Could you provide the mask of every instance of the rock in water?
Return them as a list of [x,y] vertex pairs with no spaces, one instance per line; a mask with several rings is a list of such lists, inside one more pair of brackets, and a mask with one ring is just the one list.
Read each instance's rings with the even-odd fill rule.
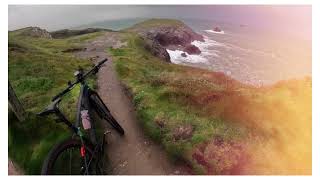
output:
[[216,32],[221,32],[222,30],[218,27],[216,27],[212,30]]
[[191,45],[187,45],[184,49],[183,51],[187,52],[189,54],[200,54],[201,52],[199,48],[197,46],[190,44]]
[[182,58],[183,57],[187,57],[186,53],[181,53]]

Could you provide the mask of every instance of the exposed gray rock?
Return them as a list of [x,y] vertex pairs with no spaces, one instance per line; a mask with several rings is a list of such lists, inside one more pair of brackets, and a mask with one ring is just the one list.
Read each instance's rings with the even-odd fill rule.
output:
[[[163,59],[167,62],[171,62],[170,57],[166,50],[166,49],[175,50],[180,50],[188,52],[188,54],[199,54],[201,53],[200,49],[190,43],[195,40],[200,41],[204,41],[203,36],[194,32],[194,31],[182,22],[180,21],[175,21],[175,23],[167,23],[166,25],[166,20],[150,20],[152,21],[143,22],[134,26],[133,28],[128,29],[128,31],[137,33],[146,40],[146,46],[145,46],[147,50],[151,51],[151,53]],[[155,25],[147,25],[149,24],[157,24]],[[158,21],[160,23],[154,23]]]
[[200,50],[197,46],[190,44],[186,46],[183,50],[183,51],[188,53],[189,54],[199,54],[202,52]]
[[216,27],[212,30],[216,32],[221,32],[222,30],[218,27]]
[[170,59],[169,53],[165,50],[167,49],[165,48],[158,42],[153,39],[151,39],[148,37],[143,37],[145,44],[145,49],[149,51],[154,55],[158,57],[162,60],[166,62],[171,62]]
[[179,45],[184,46],[189,44],[193,41],[197,40],[200,41],[204,41],[203,36],[194,32],[193,30],[186,25],[181,22],[181,25],[177,26],[164,24],[163,26],[158,26],[146,28],[136,28],[130,31],[134,31],[144,37],[147,36],[158,41],[162,46],[175,45]]
[[44,29],[42,29],[38,27],[29,27],[25,28],[18,30],[21,31],[21,35],[34,37],[43,38],[47,38],[51,39],[52,38],[49,32]]

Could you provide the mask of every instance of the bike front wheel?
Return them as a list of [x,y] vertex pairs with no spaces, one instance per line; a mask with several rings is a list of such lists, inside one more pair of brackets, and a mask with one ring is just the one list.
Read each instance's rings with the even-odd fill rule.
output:
[[46,160],[44,161],[41,174],[44,175],[81,175],[96,174],[95,164],[95,160],[93,157],[94,153],[92,148],[88,145],[83,145],[80,140],[76,139],[69,139],[65,141],[56,145],[49,153]]

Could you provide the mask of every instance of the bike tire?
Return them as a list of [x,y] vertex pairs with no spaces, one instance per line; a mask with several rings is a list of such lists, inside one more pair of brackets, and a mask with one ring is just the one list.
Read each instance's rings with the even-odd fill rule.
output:
[[97,93],[92,93],[90,97],[90,98],[93,102],[92,105],[93,105],[95,110],[98,112],[99,116],[107,121],[120,135],[124,135],[125,132],[121,125],[120,125],[112,115],[107,107],[103,102]]
[[[68,139],[64,141],[55,145],[51,150],[48,155],[43,164],[41,174],[44,175],[50,175],[61,174],[58,172],[54,172],[53,170],[55,166],[55,164],[57,160],[62,153],[68,149],[73,148],[79,149],[79,153],[82,145],[81,141],[78,139]],[[86,154],[89,153],[88,157],[92,157],[94,151],[93,150],[91,146],[86,144],[85,146]],[[90,167],[88,168],[94,168],[94,162],[93,162],[89,165]],[[93,171],[94,170],[90,170],[89,174],[94,174]]]

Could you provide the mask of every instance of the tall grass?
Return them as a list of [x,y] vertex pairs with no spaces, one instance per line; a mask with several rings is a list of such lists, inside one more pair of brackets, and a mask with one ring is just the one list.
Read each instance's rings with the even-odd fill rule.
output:
[[[24,171],[27,174],[39,174],[41,169],[42,163],[48,152],[53,145],[70,135],[69,131],[61,124],[56,123],[53,117],[45,118],[36,117],[35,113],[44,109],[50,102],[51,98],[66,87],[68,80],[74,80],[73,72],[80,67],[86,69],[90,68],[92,64],[88,61],[75,58],[72,54],[61,52],[64,50],[74,47],[79,47],[80,43],[95,37],[97,34],[84,35],[67,39],[56,39],[34,38],[24,36],[16,32],[9,32],[9,65],[8,69],[9,79],[18,97],[21,101],[28,114],[27,120],[23,122],[19,122],[14,115],[9,110],[9,157],[15,161]],[[63,99],[61,106],[62,110],[70,120],[74,120],[75,116],[78,87]],[[90,79],[92,85],[95,79]]]

